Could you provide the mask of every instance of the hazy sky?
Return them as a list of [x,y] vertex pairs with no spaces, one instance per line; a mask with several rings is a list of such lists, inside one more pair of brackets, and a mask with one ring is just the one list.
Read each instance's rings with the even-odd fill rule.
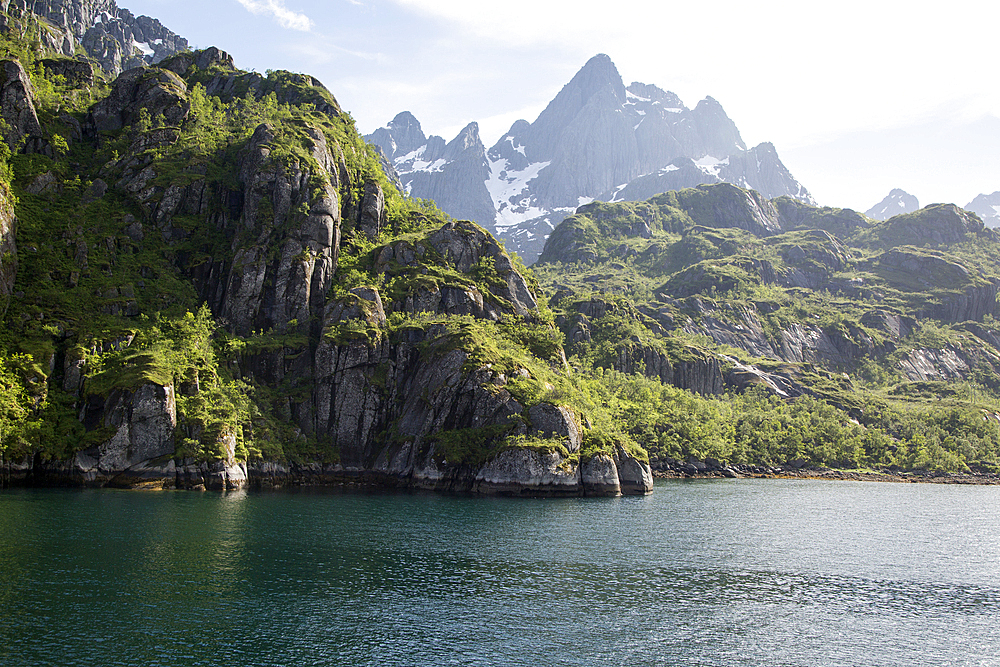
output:
[[690,108],[708,94],[720,101],[749,146],[771,140],[788,169],[824,204],[865,210],[899,186],[926,204],[944,201],[964,205],[978,194],[1000,190],[1000,86],[994,73],[998,57],[996,36],[1000,6],[956,0],[946,3],[849,0],[825,4],[778,0],[697,2],[502,0],[119,0],[119,6],[155,17],[199,48],[215,45],[231,53],[242,69],[285,69],[310,73],[324,82],[365,133],[385,124],[401,110],[413,111],[427,133],[451,139],[468,121],[479,121],[483,141],[489,148],[517,118],[532,120],[590,57],[601,52],[611,56],[626,83],[640,80],[677,93]]

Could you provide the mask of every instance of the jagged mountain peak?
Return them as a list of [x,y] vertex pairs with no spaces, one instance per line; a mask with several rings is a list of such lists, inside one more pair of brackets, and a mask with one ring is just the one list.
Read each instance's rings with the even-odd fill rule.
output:
[[589,60],[561,90],[546,107],[530,127],[530,141],[531,151],[528,156],[532,162],[551,160],[564,131],[592,101],[595,97],[604,96],[617,105],[626,103],[626,91],[624,83],[616,67],[609,57],[601,53]]
[[454,160],[467,151],[472,150],[482,154],[485,160],[485,148],[479,136],[479,126],[477,122],[471,122],[448,144],[442,157],[447,160]]
[[747,148],[735,124],[728,116],[719,102],[710,96],[698,102],[693,112],[698,127],[705,142],[706,154],[718,157],[724,157],[735,151],[745,151]]
[[598,54],[593,57],[582,67],[565,88],[578,88],[585,92],[596,92],[609,85],[616,90],[621,90],[621,97],[624,97],[625,87],[621,76],[611,58],[605,54]]
[[611,59],[606,54],[600,54],[590,59],[562,89],[549,104],[536,121],[536,125],[542,123],[550,116],[560,116],[566,113],[579,111],[594,95],[610,89],[616,98],[623,104],[626,97],[626,89],[621,76]]
[[410,111],[403,111],[398,114],[388,123],[386,127],[380,128],[366,138],[370,142],[381,148],[386,157],[392,160],[409,154],[427,144],[429,138],[424,135],[420,123]]
[[[765,197],[789,196],[808,203],[813,201],[807,190],[798,183],[781,162],[773,145],[765,143],[748,150],[737,128],[716,98],[707,97],[689,110],[676,94],[653,85],[634,81],[627,88],[610,57],[600,53],[589,60],[555,96],[533,123],[520,119],[480,158],[478,126],[468,126],[446,147],[442,139],[414,134],[413,144],[402,141],[403,127],[412,128],[416,119],[391,123],[368,137],[390,156],[408,192],[415,196],[432,199],[445,191],[454,208],[437,198],[439,205],[456,217],[474,209],[485,213],[474,220],[498,234],[530,263],[537,256],[548,233],[579,206],[597,199],[640,201],[667,190],[724,182],[760,191]],[[485,187],[460,190],[439,181],[457,178],[470,185],[470,174],[478,172],[480,163],[484,165]],[[451,169],[445,165],[460,159],[464,167]]]
[[987,226],[993,228],[1000,227],[1000,191],[996,191],[991,194],[980,194],[963,208],[979,215]]
[[465,148],[482,143],[479,134],[479,126],[477,122],[473,121],[463,128],[451,143],[452,144],[460,144]]
[[887,196],[877,204],[864,213],[869,217],[880,220],[886,220],[896,215],[915,212],[920,208],[919,203],[917,198],[901,189],[896,188],[891,190]]
[[389,127],[395,130],[405,131],[414,128],[418,131],[421,131],[421,125],[414,115],[409,111],[404,111],[397,114],[388,124]]
[[422,130],[420,123],[410,111],[404,111],[397,115],[388,125],[390,129],[398,151],[404,154],[416,149],[427,140]]

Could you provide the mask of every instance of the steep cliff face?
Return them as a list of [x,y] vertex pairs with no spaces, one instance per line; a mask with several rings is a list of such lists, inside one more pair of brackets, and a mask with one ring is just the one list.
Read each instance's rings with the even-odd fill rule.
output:
[[0,318],[5,313],[9,298],[13,291],[17,273],[16,219],[14,213],[14,208],[7,193],[0,190]]
[[[237,70],[226,53],[213,48],[120,73],[105,97],[74,117],[79,131],[69,148],[15,160],[31,246],[37,249],[10,320],[41,354],[34,380],[48,392],[56,436],[45,442],[30,434],[3,453],[9,468],[31,483],[220,489],[310,483],[405,486],[446,491],[522,495],[650,492],[649,464],[627,436],[614,446],[591,440],[571,391],[560,404],[546,398],[553,381],[565,382],[565,360],[553,328],[542,319],[534,287],[497,240],[472,222],[446,222],[438,209],[401,198],[381,169],[376,149],[363,143],[331,94],[311,77],[280,72],[261,77]],[[31,135],[45,140],[51,130],[39,126],[30,82],[15,62],[2,108],[18,147]],[[599,488],[584,482],[581,467],[595,457],[608,457],[616,466]],[[463,152],[476,143],[473,127],[467,143],[449,150]],[[2,238],[13,244],[12,217]],[[68,85],[89,86],[93,80],[81,76]],[[12,276],[12,263],[5,254],[3,269]],[[81,179],[67,178],[72,163]]]
[[3,132],[4,138],[11,150],[16,151],[21,150],[28,141],[40,139],[42,132],[33,102],[34,94],[30,79],[20,63],[15,60],[2,60],[0,64],[0,107],[4,124]]
[[215,304],[219,313],[231,323],[232,330],[239,335],[247,335],[253,330],[287,331],[291,321],[307,322],[320,315],[336,266],[340,237],[339,170],[322,133],[311,127],[306,132],[313,141],[312,153],[316,166],[316,173],[299,165],[284,166],[269,159],[276,136],[269,125],[260,125],[249,140],[240,170],[243,206],[241,217],[234,223],[240,231],[225,287],[220,290],[210,283],[201,288],[202,293],[217,292]]

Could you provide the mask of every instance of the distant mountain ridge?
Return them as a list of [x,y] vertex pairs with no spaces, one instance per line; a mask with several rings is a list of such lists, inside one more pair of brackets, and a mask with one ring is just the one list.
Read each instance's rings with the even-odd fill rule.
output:
[[963,208],[979,215],[987,226],[993,228],[1000,227],[1000,191],[996,191],[991,194],[980,194]]
[[886,197],[877,204],[864,213],[869,217],[875,219],[884,221],[896,215],[915,212],[920,208],[919,203],[917,198],[901,189],[897,188],[892,190]]
[[676,94],[639,82],[626,86],[610,57],[602,54],[591,59],[556,96],[532,124],[520,119],[488,152],[479,138],[477,123],[470,123],[450,144],[440,137],[426,137],[412,113],[404,112],[365,138],[380,147],[393,165],[409,195],[433,199],[452,216],[473,219],[500,237],[530,263],[537,258],[550,231],[580,206],[593,201],[642,201],[660,192],[698,185],[725,182],[759,191],[766,197],[790,196],[805,203],[814,203],[810,194],[782,164],[773,145],[766,143],[748,149],[735,125],[718,102],[709,96],[689,110]]
[[[883,200],[865,212],[866,216],[878,220],[887,220],[896,215],[915,212],[919,210],[920,206],[917,198],[901,189],[895,188]],[[989,194],[980,194],[962,208],[966,210],[975,213],[980,217],[987,227],[994,228],[1000,227],[1000,190]]]

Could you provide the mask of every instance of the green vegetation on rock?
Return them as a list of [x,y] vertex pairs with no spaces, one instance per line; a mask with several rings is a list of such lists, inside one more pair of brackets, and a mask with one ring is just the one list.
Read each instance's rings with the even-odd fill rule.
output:
[[664,193],[645,202],[588,204],[554,230],[538,264],[530,271],[486,230],[402,194],[331,93],[309,75],[242,72],[218,49],[174,55],[158,66],[127,71],[115,80],[60,75],[29,24],[23,35],[4,34],[7,76],[30,81],[6,108],[0,159],[0,455],[5,463],[41,461],[87,482],[172,461],[177,470],[221,464],[224,477],[245,464],[278,476],[282,466],[345,479],[420,480],[436,489],[472,490],[479,470],[508,450],[558,459],[558,473],[574,473],[600,455],[664,468],[692,461],[753,465],[996,471],[1000,463],[1000,314],[1000,239],[971,213],[941,205],[879,223],[848,210],[812,207],[723,184]]

